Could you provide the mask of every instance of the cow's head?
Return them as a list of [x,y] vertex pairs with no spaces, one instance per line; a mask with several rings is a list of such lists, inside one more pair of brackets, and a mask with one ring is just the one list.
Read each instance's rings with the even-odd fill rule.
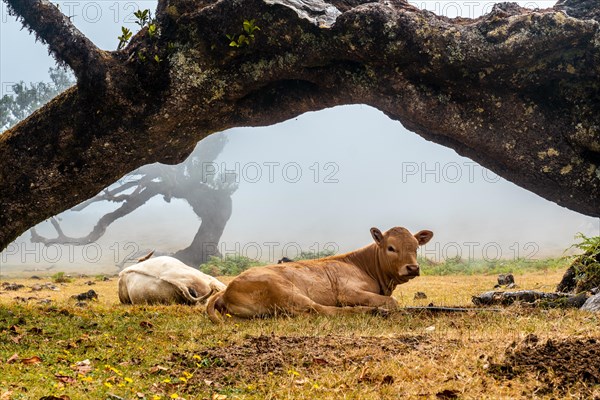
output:
[[405,277],[407,281],[421,274],[417,260],[417,250],[419,246],[428,243],[433,236],[433,232],[426,230],[422,230],[413,236],[407,229],[400,227],[394,227],[383,233],[377,228],[371,228],[371,234],[378,248],[379,265],[398,277]]

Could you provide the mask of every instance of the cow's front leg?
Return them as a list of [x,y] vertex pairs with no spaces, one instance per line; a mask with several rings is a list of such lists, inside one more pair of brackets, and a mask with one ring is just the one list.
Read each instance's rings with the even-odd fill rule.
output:
[[398,308],[398,304],[396,300],[390,296],[386,296],[366,291],[356,291],[345,295],[339,296],[339,301],[342,305],[349,306],[362,306],[382,308],[392,311]]

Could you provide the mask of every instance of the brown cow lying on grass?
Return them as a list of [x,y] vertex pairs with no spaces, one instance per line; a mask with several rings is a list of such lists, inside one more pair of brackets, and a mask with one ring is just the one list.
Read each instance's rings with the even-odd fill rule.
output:
[[143,261],[129,267],[120,272],[119,276],[118,291],[120,301],[125,304],[185,304],[192,305],[204,302],[214,292],[223,290],[226,286],[215,278],[201,272],[172,257],[162,256]]
[[249,269],[234,279],[224,291],[214,294],[207,303],[207,313],[213,322],[221,321],[215,311],[244,318],[273,315],[278,312],[293,314],[315,312],[329,315],[371,312],[379,308],[392,309],[397,308],[397,301],[390,296],[395,287],[419,275],[419,267],[417,263],[417,248],[432,239],[432,231],[422,230],[413,236],[406,228],[396,227],[383,233],[377,228],[371,228],[371,234],[375,242],[363,248],[344,254],[313,260],[298,261]]

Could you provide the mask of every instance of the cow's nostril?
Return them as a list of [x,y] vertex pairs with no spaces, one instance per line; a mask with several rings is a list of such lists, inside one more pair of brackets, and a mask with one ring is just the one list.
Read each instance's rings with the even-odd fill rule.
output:
[[419,265],[415,265],[413,264],[411,265],[407,265],[406,267],[408,272],[414,274],[418,274],[419,272]]

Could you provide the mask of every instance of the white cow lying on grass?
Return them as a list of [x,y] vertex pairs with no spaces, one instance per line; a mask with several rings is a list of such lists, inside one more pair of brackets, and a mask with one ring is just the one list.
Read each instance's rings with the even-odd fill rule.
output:
[[226,285],[214,278],[186,265],[173,257],[161,256],[143,261],[129,267],[120,272],[119,276],[118,291],[120,302],[126,304],[185,304],[192,305],[205,302],[211,294],[225,289]]

